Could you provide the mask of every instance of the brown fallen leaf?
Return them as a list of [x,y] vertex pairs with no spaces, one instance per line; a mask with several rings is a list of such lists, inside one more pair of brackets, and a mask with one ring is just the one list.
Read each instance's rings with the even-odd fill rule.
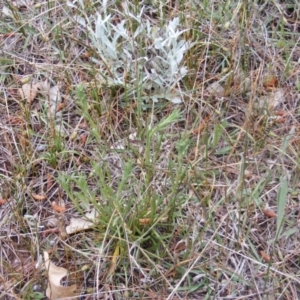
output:
[[7,199],[0,199],[0,205],[5,205],[3,204],[7,203]]
[[259,252],[261,256],[266,262],[270,262],[271,260],[270,256],[267,254],[262,250],[259,251]]
[[84,147],[86,144],[87,138],[87,134],[81,134],[80,137],[80,141],[81,147]]
[[14,116],[10,116],[8,114],[6,118],[9,123],[10,121],[10,124],[14,125],[18,125],[23,124],[26,122],[22,119],[24,118]]
[[91,53],[87,51],[83,53],[82,56],[87,59],[91,56]]
[[56,112],[58,112],[62,110],[66,107],[66,103],[64,102],[63,102],[59,104],[58,105],[56,109]]
[[210,119],[212,115],[213,114],[210,114],[208,115],[203,119],[198,127],[199,128],[196,128],[193,132],[194,134],[198,134],[204,131],[207,126]]
[[267,209],[263,208],[262,211],[264,214],[266,216],[270,218],[273,218],[278,216],[270,209]]
[[56,108],[56,112],[58,112],[62,110],[67,106],[66,102],[61,102],[63,103],[58,104]]
[[47,199],[47,196],[46,195],[32,194],[33,199],[39,201],[43,201]]
[[276,112],[275,110],[274,115],[278,116],[282,116],[281,117],[286,115],[287,113],[283,110],[279,110],[277,111]]
[[58,228],[51,228],[44,230],[42,233],[42,237],[46,237],[50,234],[53,233],[58,233],[60,232]]
[[276,120],[277,123],[281,124],[285,122],[286,120],[286,118],[284,117],[277,117]]
[[48,172],[46,176],[47,178],[47,186],[46,188],[47,192],[52,188],[53,184],[53,179],[51,174],[49,173]]
[[151,219],[149,218],[141,218],[143,219],[139,219],[140,226],[141,225],[146,225],[150,223],[151,221]]
[[59,205],[54,201],[53,200],[52,205],[53,208],[56,212],[63,213],[66,211],[66,207],[63,205]]
[[267,76],[267,77],[263,79],[263,85],[267,90],[271,90],[275,88],[277,85],[278,80],[277,79],[275,76]]
[[26,148],[29,144],[27,136],[27,132],[25,131],[24,130],[21,134],[20,139],[19,138],[20,144],[21,146],[24,151],[26,150]]

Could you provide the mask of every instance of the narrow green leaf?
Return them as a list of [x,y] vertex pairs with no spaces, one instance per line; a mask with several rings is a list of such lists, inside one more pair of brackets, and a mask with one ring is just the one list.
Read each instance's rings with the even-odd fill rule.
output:
[[277,217],[277,227],[275,241],[278,238],[282,229],[283,222],[284,220],[285,208],[287,200],[288,186],[288,182],[286,177],[282,178],[281,185],[278,192],[277,199],[278,210]]

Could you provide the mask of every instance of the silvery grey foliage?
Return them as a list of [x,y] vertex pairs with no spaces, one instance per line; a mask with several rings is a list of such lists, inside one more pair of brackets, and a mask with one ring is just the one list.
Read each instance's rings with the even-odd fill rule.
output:
[[[101,59],[97,59],[93,58],[94,63],[99,66],[99,79],[103,84],[127,86],[127,90],[131,90],[130,96],[136,97],[136,86],[142,91],[142,96],[145,101],[151,99],[156,102],[161,98],[167,99],[175,103],[180,103],[181,99],[178,92],[178,83],[187,75],[187,68],[182,64],[182,60],[186,52],[193,44],[186,41],[182,38],[182,33],[187,30],[179,30],[179,18],[175,18],[167,23],[164,27],[160,28],[149,21],[142,18],[143,14],[143,9],[137,14],[131,13],[126,3],[123,3],[123,10],[125,17],[121,22],[115,25],[113,23],[112,17],[107,11],[107,1],[103,1],[102,6],[102,14],[98,13],[92,16],[84,15],[83,1],[78,1],[78,9],[80,9],[84,17],[76,16],[75,19],[87,32],[93,46]],[[138,25],[134,32],[129,28],[133,22]],[[72,3],[68,2],[69,6],[76,6],[77,0]]]

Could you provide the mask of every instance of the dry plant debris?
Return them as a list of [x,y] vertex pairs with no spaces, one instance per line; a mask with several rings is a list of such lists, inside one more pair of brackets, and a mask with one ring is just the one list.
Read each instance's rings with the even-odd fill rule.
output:
[[0,282],[0,298],[5,300],[80,297],[93,299],[300,299],[299,261],[300,249],[299,227],[300,134],[300,92],[299,1],[244,1],[240,0],[184,1],[0,1]]
[[65,268],[59,267],[52,263],[49,258],[49,254],[45,251],[44,252],[45,268],[47,273],[48,281],[48,286],[46,292],[46,296],[50,299],[52,300],[57,299],[65,299],[69,297],[73,297],[78,295],[78,292],[76,295],[76,289],[77,289],[76,285],[66,286],[62,286],[60,282],[68,273],[68,272]]

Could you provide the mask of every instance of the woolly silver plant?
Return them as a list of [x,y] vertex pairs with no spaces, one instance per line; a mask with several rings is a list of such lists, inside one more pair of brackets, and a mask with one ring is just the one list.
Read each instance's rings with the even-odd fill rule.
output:
[[[182,65],[182,60],[186,51],[193,45],[181,38],[182,34],[187,30],[178,30],[179,25],[179,18],[177,17],[170,21],[162,28],[152,24],[149,21],[142,18],[144,10],[143,7],[138,15],[131,13],[126,3],[123,3],[123,12],[125,17],[121,22],[116,25],[113,24],[111,15],[107,11],[107,3],[103,0],[102,7],[102,12],[92,16],[87,16],[84,12],[84,6],[83,1],[74,1],[72,4],[68,2],[69,5],[78,8],[84,17],[80,16],[75,17],[76,22],[82,26],[87,31],[93,47],[97,52],[101,60],[92,57],[92,60],[99,68],[99,80],[102,84],[123,86],[127,86],[128,95],[136,99],[136,86],[141,92],[142,98],[146,103],[150,99],[157,103],[159,99],[166,99],[176,103],[181,103],[182,99],[179,95],[179,91],[178,87],[179,83],[187,74],[187,68]],[[139,24],[134,33],[128,29],[132,22]]]

